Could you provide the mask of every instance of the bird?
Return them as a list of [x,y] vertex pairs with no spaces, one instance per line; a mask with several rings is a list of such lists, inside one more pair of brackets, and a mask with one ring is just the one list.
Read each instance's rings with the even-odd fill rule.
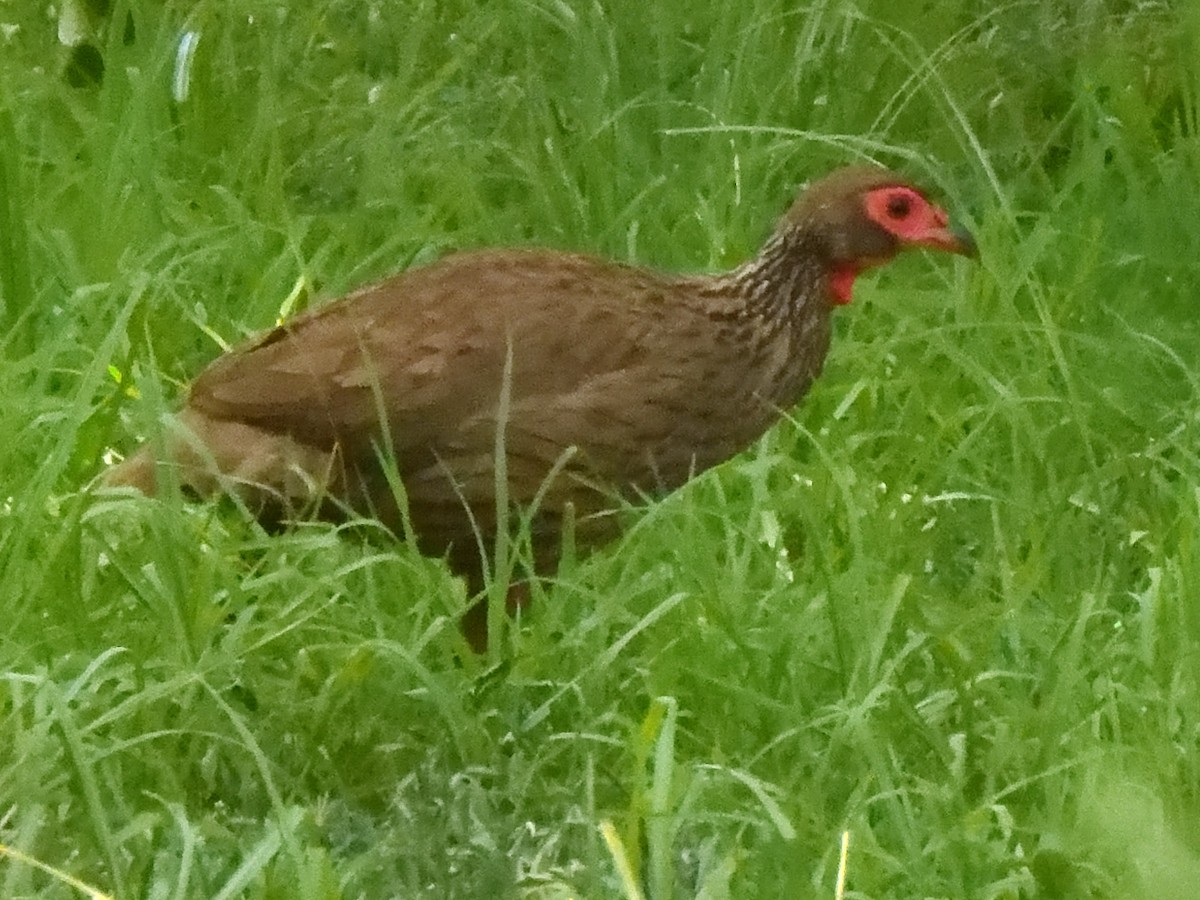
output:
[[[421,553],[444,557],[475,599],[461,621],[469,645],[486,648],[486,591],[491,547],[519,513],[528,517],[533,575],[554,571],[564,527],[585,547],[609,540],[616,531],[613,512],[623,503],[662,495],[749,447],[803,398],[822,368],[830,345],[834,310],[850,302],[856,278],[910,248],[926,248],[974,257],[977,243],[922,188],[880,165],[846,165],[811,183],[787,210],[757,255],[730,271],[713,274],[671,274],[579,253],[538,249],[481,249],[460,252],[406,271],[309,310],[218,357],[198,374],[169,430],[108,470],[102,483],[153,495],[170,482],[202,497],[231,493],[262,519],[373,517],[397,534],[413,536]],[[524,602],[516,591],[509,596],[510,611]]]

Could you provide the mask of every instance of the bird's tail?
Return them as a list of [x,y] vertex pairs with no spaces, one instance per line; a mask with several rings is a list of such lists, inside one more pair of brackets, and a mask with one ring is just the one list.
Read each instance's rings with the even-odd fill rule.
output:
[[131,487],[148,496],[154,496],[157,490],[156,461],[149,446],[144,446],[120,463],[110,468],[102,474],[99,482],[102,487]]

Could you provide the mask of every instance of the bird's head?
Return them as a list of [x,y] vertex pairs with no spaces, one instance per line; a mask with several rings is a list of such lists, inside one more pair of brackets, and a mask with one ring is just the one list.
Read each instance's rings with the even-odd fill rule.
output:
[[895,173],[876,166],[851,166],[836,171],[811,185],[788,211],[780,226],[816,248],[826,266],[831,301],[842,304],[850,302],[854,280],[862,271],[887,263],[902,250],[912,247],[925,247],[970,256],[978,254],[975,241],[967,231],[951,224],[947,212],[929,200],[923,191]]

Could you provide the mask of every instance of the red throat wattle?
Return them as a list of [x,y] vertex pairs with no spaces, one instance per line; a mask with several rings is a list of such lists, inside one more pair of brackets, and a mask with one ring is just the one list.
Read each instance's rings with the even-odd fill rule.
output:
[[829,274],[828,283],[830,294],[833,302],[839,305],[845,305],[851,302],[854,283],[861,270],[860,266],[847,263],[834,268]]

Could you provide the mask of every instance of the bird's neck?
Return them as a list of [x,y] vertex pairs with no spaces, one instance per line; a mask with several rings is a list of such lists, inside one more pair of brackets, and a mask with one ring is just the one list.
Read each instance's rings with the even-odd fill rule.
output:
[[782,324],[810,318],[827,316],[831,308],[830,282],[825,253],[819,241],[804,232],[793,229],[781,229],[771,237],[756,256],[734,270],[714,277],[712,294],[728,306],[725,312],[759,320],[774,321]]
[[750,441],[801,398],[822,367],[829,346],[833,307],[826,253],[820,242],[794,229],[778,230],[755,258],[728,273],[704,278],[699,291],[707,317],[715,324],[714,341],[724,347],[734,347],[746,368],[745,360],[752,360],[753,375],[743,386],[751,395],[744,408],[745,433]]

